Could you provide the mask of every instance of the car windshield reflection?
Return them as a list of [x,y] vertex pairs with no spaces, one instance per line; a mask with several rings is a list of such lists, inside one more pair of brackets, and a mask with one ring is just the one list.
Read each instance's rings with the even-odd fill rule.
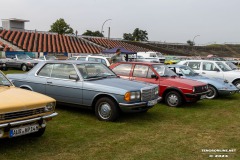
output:
[[216,62],[216,64],[217,64],[219,68],[221,68],[222,71],[230,71],[232,70],[223,63],[221,62]]
[[12,85],[6,77],[0,72],[0,86],[11,86]]
[[33,58],[31,58],[27,55],[16,55],[18,59],[23,60],[21,59],[26,59],[31,60]]
[[158,74],[163,77],[165,76],[166,77],[171,77],[178,76],[178,75],[166,66],[164,65],[153,65],[153,67]]
[[177,70],[177,74],[179,71],[179,74],[181,74],[185,76],[196,76],[199,74],[197,73],[189,67],[185,66],[182,67],[180,67],[178,72]]
[[77,67],[83,78],[84,79],[100,78],[117,77],[109,68],[102,64],[78,64]]

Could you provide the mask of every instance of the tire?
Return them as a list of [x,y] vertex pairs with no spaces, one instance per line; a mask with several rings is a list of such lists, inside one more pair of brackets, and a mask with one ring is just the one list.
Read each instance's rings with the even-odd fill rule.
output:
[[28,71],[28,68],[24,63],[21,67],[22,71]]
[[237,80],[232,83],[235,85],[239,90],[240,88],[240,80]]
[[182,98],[180,94],[178,92],[174,91],[171,91],[167,93],[165,97],[165,102],[168,106],[173,107],[177,107],[181,105],[182,103]]
[[206,96],[207,99],[213,99],[217,97],[218,96],[218,92],[216,88],[212,86],[209,85],[210,94],[209,92]]
[[114,121],[118,118],[119,114],[119,109],[116,103],[111,99],[107,97],[102,97],[104,98],[100,98],[97,102],[95,106],[95,114],[99,120],[104,121]]
[[46,127],[42,128],[41,128],[37,131],[39,132],[32,133],[31,136],[36,137],[40,137],[44,134]]

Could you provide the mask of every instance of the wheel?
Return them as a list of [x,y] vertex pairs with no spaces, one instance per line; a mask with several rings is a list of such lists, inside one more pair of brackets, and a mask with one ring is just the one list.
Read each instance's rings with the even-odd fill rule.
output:
[[2,66],[3,71],[7,71],[8,69],[6,65],[7,64],[3,64],[3,68]]
[[104,98],[100,98],[97,102],[95,106],[95,113],[98,119],[104,121],[114,121],[118,118],[119,114],[119,109],[116,103],[111,99],[107,97],[102,97]]
[[31,136],[35,137],[39,137],[43,135],[45,131],[46,127],[42,128],[41,128],[36,132],[31,134]]
[[24,71],[27,71],[28,69],[28,68],[24,63],[21,68],[23,72]]
[[176,107],[181,105],[182,103],[182,99],[181,95],[177,92],[175,91],[171,91],[167,93],[165,97],[165,102],[168,106],[172,107]]
[[210,91],[206,96],[207,99],[213,99],[217,97],[218,96],[218,92],[216,88],[214,87],[209,85],[209,89]]
[[234,81],[233,83],[239,90],[240,88],[240,80],[236,80],[238,81]]

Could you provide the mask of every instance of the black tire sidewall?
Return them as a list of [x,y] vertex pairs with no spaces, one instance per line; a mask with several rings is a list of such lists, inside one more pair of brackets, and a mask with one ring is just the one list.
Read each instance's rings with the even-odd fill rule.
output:
[[[218,92],[216,88],[212,86],[209,86],[209,89],[213,90],[215,92],[215,96],[211,98],[206,97],[208,98],[206,99],[213,99],[217,97],[218,96]],[[207,95],[206,94],[206,96],[207,96]]]
[[[24,71],[28,71],[28,68],[26,64],[23,64],[21,68],[23,72]],[[26,70],[23,70],[24,65],[26,68]]]
[[[178,92],[174,91],[171,91],[167,93],[165,97],[165,102],[168,106],[173,107],[177,107],[181,105],[182,103],[182,98],[180,94]],[[168,103],[168,99],[170,95],[171,95],[174,94],[177,96],[178,100],[178,101],[177,105],[173,106]]]
[[[99,120],[104,121],[115,121],[119,116],[119,109],[115,101],[110,98],[107,97],[103,97],[98,100],[97,101],[97,102],[95,106],[95,114]],[[98,110],[100,106],[100,104],[102,104],[103,103],[108,103],[111,109],[111,116],[107,119],[103,119],[99,114]]]

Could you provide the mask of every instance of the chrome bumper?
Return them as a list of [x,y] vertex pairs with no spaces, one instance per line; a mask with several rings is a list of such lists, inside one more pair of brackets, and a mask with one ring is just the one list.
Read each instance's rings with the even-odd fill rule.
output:
[[38,121],[42,119],[45,119],[54,117],[58,115],[59,114],[55,112],[49,115],[44,116],[30,119],[24,120],[13,122],[6,123],[2,124],[0,124],[0,128],[2,128],[10,126],[15,126],[24,124],[31,123]]
[[[148,109],[154,107],[152,106],[147,106],[147,103],[149,102],[138,102],[136,103],[119,103],[119,107],[120,107],[122,111],[129,112],[129,111],[132,112],[137,111],[135,112]],[[158,99],[154,99],[158,102],[163,98],[161,97],[156,98]]]

